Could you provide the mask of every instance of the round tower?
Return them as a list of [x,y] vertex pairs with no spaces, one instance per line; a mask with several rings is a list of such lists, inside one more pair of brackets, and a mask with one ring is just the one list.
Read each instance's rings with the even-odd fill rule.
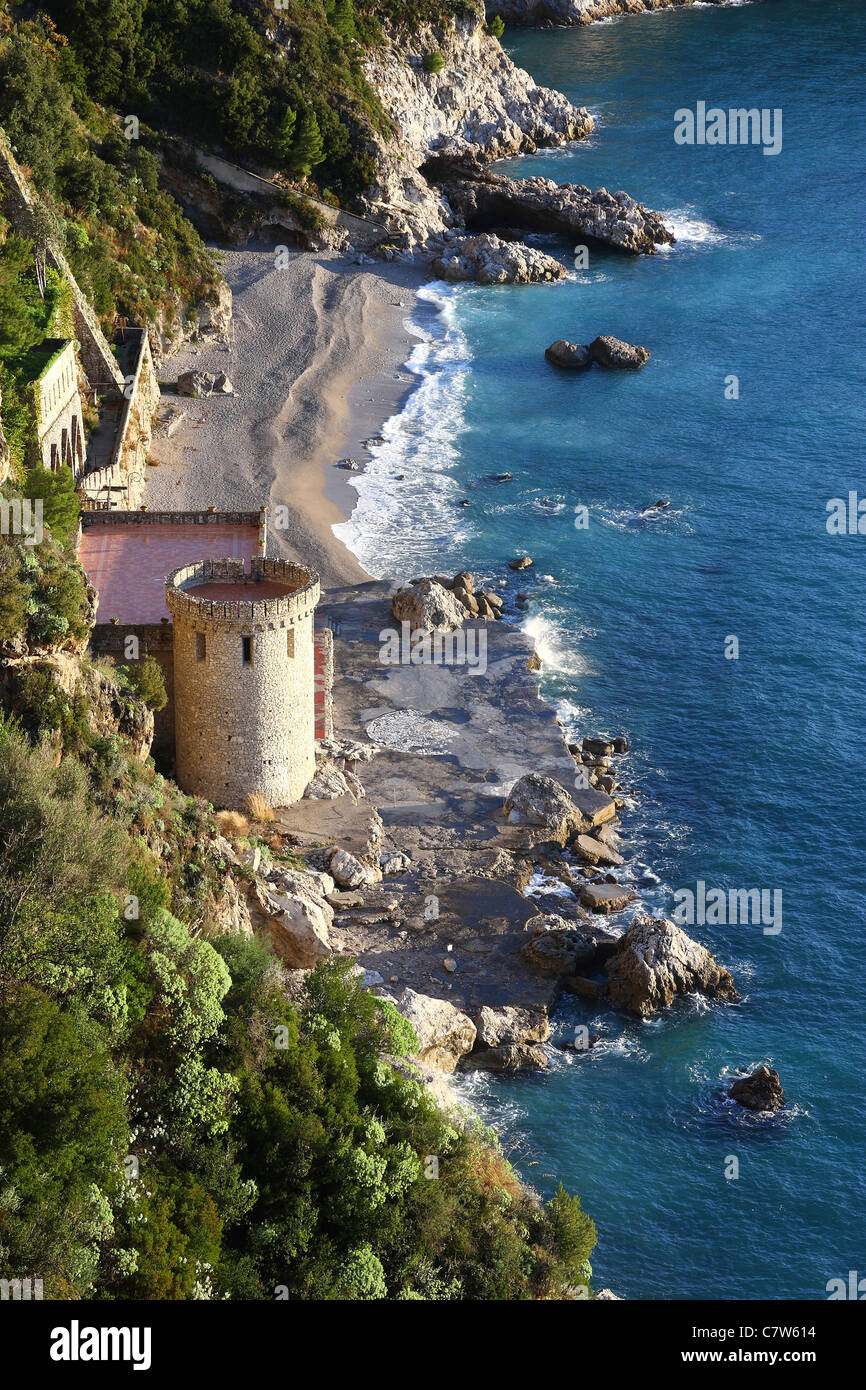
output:
[[315,772],[314,657],[313,617],[320,590],[317,574],[286,561],[253,558],[249,574],[240,560],[201,561],[174,570],[166,580],[166,601],[173,620],[173,648],[176,778],[183,790],[205,798],[217,808],[245,809],[249,793],[258,793],[271,808],[298,801]]

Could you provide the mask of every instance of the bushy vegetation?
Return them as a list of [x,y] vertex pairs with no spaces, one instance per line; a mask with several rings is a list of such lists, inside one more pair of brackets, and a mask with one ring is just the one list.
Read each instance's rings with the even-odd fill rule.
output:
[[[216,275],[209,253],[175,201],[159,186],[158,139],[143,123],[135,139],[128,138],[117,117],[93,102],[121,61],[122,52],[105,58],[108,72],[97,81],[86,74],[67,38],[54,28],[47,16],[15,22],[13,16],[24,8],[3,3],[0,13],[0,121],[21,164],[28,170],[43,202],[52,238],[65,252],[76,277],[109,330],[117,313],[137,322],[152,322],[162,310],[171,318],[176,301],[194,302],[208,293]],[[132,14],[135,8],[125,4],[85,5],[89,26],[110,32],[111,11]],[[117,86],[118,114],[126,114],[123,87]]]
[[[47,1297],[306,1299],[514,1299],[557,1296],[586,1277],[595,1230],[576,1200],[561,1192],[545,1207],[523,1189],[488,1135],[450,1125],[420,1086],[397,1072],[388,1060],[417,1046],[406,1020],[357,987],[345,958],[324,963],[291,998],[278,963],[259,938],[193,935],[170,909],[170,884],[124,816],[110,813],[116,798],[98,794],[82,763],[69,755],[60,762],[7,721],[0,724],[0,1263],[4,1271],[42,1276]],[[428,1177],[430,1155],[438,1158],[439,1178]],[[166,803],[177,795],[163,783]]]

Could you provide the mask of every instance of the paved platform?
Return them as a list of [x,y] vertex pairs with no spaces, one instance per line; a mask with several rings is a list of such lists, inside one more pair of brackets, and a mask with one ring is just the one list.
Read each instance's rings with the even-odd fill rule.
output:
[[107,523],[84,529],[77,557],[100,596],[96,621],[105,623],[116,617],[122,623],[155,623],[170,616],[165,603],[164,582],[169,573],[179,566],[207,559],[234,558],[248,562],[259,553],[259,529],[253,524],[158,524],[136,525]]

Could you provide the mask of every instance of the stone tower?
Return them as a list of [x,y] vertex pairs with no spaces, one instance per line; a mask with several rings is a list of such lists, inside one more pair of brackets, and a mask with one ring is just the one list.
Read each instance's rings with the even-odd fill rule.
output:
[[313,617],[320,590],[317,574],[286,561],[254,558],[247,573],[241,560],[200,561],[174,570],[166,581],[166,601],[173,620],[173,646],[176,776],[181,788],[222,808],[245,809],[248,793],[259,793],[269,806],[287,805],[299,799],[315,772],[314,656]]

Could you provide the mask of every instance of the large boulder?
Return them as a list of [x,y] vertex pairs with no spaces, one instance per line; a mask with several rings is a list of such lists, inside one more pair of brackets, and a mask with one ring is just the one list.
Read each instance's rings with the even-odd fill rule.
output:
[[195,397],[209,396],[213,391],[217,378],[215,374],[198,370],[192,370],[181,373],[178,377],[176,389],[178,394]]
[[380,881],[382,877],[381,870],[341,848],[334,846],[325,853],[325,860],[328,870],[338,887],[345,889],[355,889],[365,886],[370,886]]
[[736,1079],[731,1085],[729,1093],[730,1097],[749,1110],[756,1112],[775,1111],[785,1106],[785,1099],[778,1072],[765,1066],[761,1066],[748,1076]]
[[642,346],[629,344],[612,336],[602,335],[594,339],[588,347],[593,359],[602,367],[620,369],[635,369],[641,367],[650,357],[649,351]]
[[485,233],[477,236],[467,236],[452,240],[442,254],[433,263],[433,272],[449,282],[472,281],[486,285],[513,283],[527,283],[548,282],[563,278],[567,272],[561,263],[550,256],[521,242],[505,242],[494,235]]
[[542,1047],[530,1043],[519,1044],[511,1043],[476,1051],[464,1059],[462,1066],[464,1070],[482,1070],[498,1073],[512,1073],[518,1071],[546,1069],[549,1064],[547,1055]]
[[605,932],[577,926],[558,914],[538,914],[527,922],[526,929],[533,934],[521,949],[521,957],[526,964],[545,974],[560,976],[570,976],[589,970],[600,969],[604,962],[618,947],[619,939]]
[[582,370],[590,367],[594,359],[588,346],[561,339],[551,344],[545,351],[545,358],[554,365],[565,368]]
[[447,1001],[434,998],[406,988],[397,1002],[398,1009],[414,1028],[419,1044],[418,1059],[422,1065],[446,1073],[454,1072],[460,1058],[472,1050],[476,1037],[476,1028],[470,1019]]
[[564,845],[571,835],[585,828],[586,820],[567,791],[552,777],[538,773],[528,773],[516,781],[507,796],[504,807],[505,819],[512,825],[543,828],[550,832],[550,838]]
[[636,918],[621,939],[618,949],[607,963],[608,989],[614,1005],[640,1017],[647,1017],[668,1006],[678,994],[702,993],[712,998],[730,1001],[738,998],[732,977],[726,969],[718,964],[707,949],[690,938],[678,925],[667,919],[642,916]]
[[396,592],[392,600],[392,614],[399,621],[408,621],[412,630],[427,630],[450,631],[461,627],[467,612],[453,592],[431,578],[422,578]]
[[483,1006],[474,1020],[477,1032],[477,1043],[487,1048],[497,1048],[503,1045],[517,1045],[546,1042],[550,1035],[550,1028],[546,1010],[542,1008],[528,1008],[505,1006],[498,1008]]
[[247,903],[253,926],[267,934],[276,952],[287,966],[299,969],[310,969],[331,953],[329,931],[333,921],[333,911],[325,896],[328,885],[334,886],[326,875],[281,869],[270,882],[254,881],[249,890]]
[[632,891],[618,884],[587,884],[581,884],[578,895],[580,903],[590,911],[597,914],[610,914],[621,910],[638,896]]
[[573,843],[573,847],[578,856],[582,861],[591,865],[602,865],[610,867],[619,867],[623,865],[624,860],[617,850],[593,836],[582,834],[576,837]]

